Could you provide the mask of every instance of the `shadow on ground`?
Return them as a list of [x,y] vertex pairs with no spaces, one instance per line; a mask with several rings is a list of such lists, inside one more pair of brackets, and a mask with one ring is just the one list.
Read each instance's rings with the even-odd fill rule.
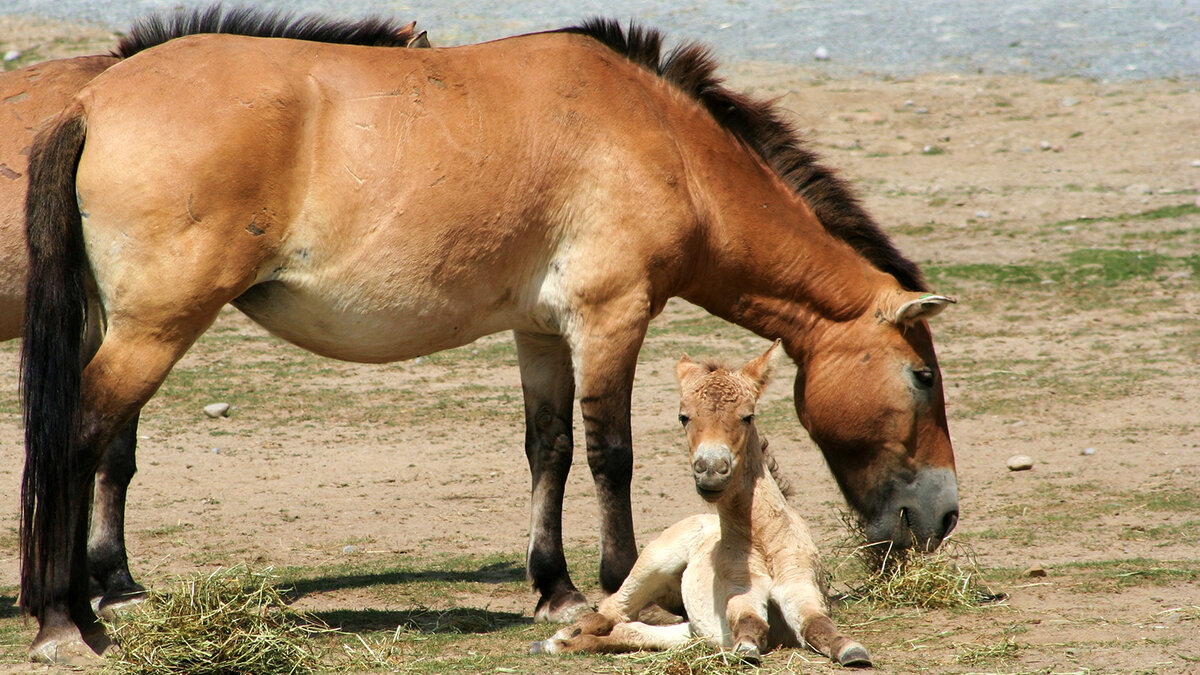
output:
[[312,612],[311,615],[330,626],[348,632],[391,631],[399,629],[424,633],[481,634],[502,630],[510,626],[532,624],[532,618],[511,612],[500,612],[474,608],[455,608],[444,610],[435,610],[423,608],[404,610],[335,610]]

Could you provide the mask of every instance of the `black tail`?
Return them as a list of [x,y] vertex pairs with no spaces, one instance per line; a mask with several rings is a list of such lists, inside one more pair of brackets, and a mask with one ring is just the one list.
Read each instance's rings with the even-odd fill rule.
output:
[[26,461],[22,485],[21,556],[22,556],[20,605],[40,619],[53,589],[43,587],[43,580],[66,580],[71,566],[71,544],[76,524],[71,505],[78,503],[79,477],[73,450],[79,418],[81,382],[81,346],[86,319],[88,271],[75,185],[76,168],[87,130],[81,110],[66,114],[36,137],[30,157],[26,217],[30,265],[25,310],[22,358],[23,405],[26,430]]

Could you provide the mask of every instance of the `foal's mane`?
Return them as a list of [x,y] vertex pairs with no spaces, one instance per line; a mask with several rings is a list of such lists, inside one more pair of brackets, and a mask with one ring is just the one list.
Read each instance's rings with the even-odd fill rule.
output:
[[916,291],[929,290],[917,264],[902,255],[862,206],[848,185],[830,169],[818,163],[816,154],[805,148],[795,126],[786,120],[773,102],[757,100],[724,87],[722,79],[716,76],[717,63],[709,47],[699,43],[683,43],[663,56],[662,47],[664,37],[661,32],[631,23],[626,32],[616,20],[593,18],[578,26],[566,28],[561,31],[591,37],[670,82],[705,106],[718,123],[764,160],[807,202],[828,232],[847,243],[877,268],[894,276],[904,288]]
[[260,37],[286,38],[310,41],[368,46],[405,47],[413,36],[407,26],[395,20],[374,16],[354,21],[333,19],[317,14],[296,15],[290,12],[257,9],[250,7],[226,8],[218,3],[208,7],[162,13],[154,12],[137,19],[112,52],[113,57],[125,58],[178,37],[208,33],[218,33]]

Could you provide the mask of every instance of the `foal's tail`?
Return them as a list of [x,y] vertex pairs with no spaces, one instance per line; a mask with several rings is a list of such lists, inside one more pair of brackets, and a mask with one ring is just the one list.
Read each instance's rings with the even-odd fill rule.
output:
[[76,169],[87,130],[82,110],[68,111],[36,137],[30,156],[26,216],[28,248],[30,262],[24,318],[23,348],[21,357],[24,418],[26,429],[26,456],[21,495],[21,608],[41,618],[52,590],[41,587],[43,578],[68,579],[69,569],[53,575],[54,567],[85,563],[71,560],[71,542],[80,527],[86,527],[72,511],[80,469],[73,449],[79,420],[82,372],[81,347],[86,319],[88,271],[75,185]]

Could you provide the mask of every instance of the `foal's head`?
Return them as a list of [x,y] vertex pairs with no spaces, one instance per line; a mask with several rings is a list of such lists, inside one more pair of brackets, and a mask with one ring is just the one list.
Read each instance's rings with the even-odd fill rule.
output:
[[741,485],[743,477],[758,475],[762,470],[763,455],[754,422],[756,404],[767,384],[779,341],[763,354],[736,370],[710,363],[696,363],[685,355],[677,366],[676,373],[681,389],[680,420],[687,434],[696,490],[708,502],[718,502],[729,487]]

